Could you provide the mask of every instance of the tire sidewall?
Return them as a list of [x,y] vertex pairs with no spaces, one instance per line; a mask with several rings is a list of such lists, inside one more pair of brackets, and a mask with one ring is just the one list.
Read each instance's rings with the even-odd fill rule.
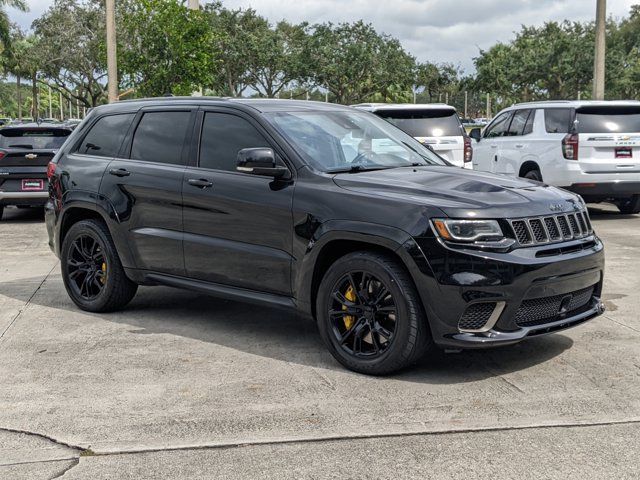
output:
[[[364,373],[375,373],[381,369],[385,370],[385,365],[393,365],[400,362],[407,356],[407,352],[412,323],[418,321],[409,304],[410,292],[404,292],[394,272],[390,271],[373,256],[368,256],[364,254],[352,254],[335,262],[327,271],[322,281],[318,292],[316,306],[316,317],[320,335],[327,347],[337,360],[349,368]],[[338,281],[346,274],[355,271],[365,271],[372,274],[385,284],[391,293],[395,302],[397,309],[396,329],[392,343],[382,355],[373,359],[359,358],[353,356],[347,352],[340,346],[333,332],[333,327],[328,316],[328,304],[332,293]]]
[[[82,309],[91,311],[103,309],[110,297],[111,292],[113,289],[113,281],[110,280],[110,272],[117,264],[117,255],[113,246],[110,240],[104,233],[102,229],[93,220],[86,220],[74,224],[67,233],[63,242],[60,256],[61,264],[61,271],[64,285],[70,297],[75,304]],[[87,235],[92,237],[98,241],[104,253],[106,259],[107,267],[106,283],[100,294],[95,298],[91,300],[84,299],[78,295],[70,283],[67,271],[67,263],[69,251],[74,240],[81,235]]]

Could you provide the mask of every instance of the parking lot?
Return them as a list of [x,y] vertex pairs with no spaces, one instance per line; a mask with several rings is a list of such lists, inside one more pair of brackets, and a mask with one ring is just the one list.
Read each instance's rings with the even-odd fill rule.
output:
[[80,312],[64,291],[56,257],[49,251],[44,223],[37,211],[7,209],[0,228],[0,478],[177,478],[260,478],[356,478],[427,478],[638,478],[640,472],[640,357],[640,216],[626,216],[605,205],[590,209],[594,226],[606,244],[605,315],[574,329],[498,350],[440,354],[401,374],[383,378],[360,376],[339,366],[322,345],[312,324],[293,315],[166,288],[143,287],[126,311],[101,315]]

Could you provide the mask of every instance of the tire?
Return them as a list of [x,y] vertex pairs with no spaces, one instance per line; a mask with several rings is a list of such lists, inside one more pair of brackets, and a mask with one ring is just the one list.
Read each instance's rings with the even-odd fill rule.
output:
[[635,195],[630,198],[622,200],[617,201],[616,205],[620,212],[624,214],[636,214],[640,213],[640,195]]
[[[138,285],[127,278],[114,245],[112,238],[105,224],[97,220],[83,220],[73,225],[65,236],[61,251],[61,269],[64,285],[72,301],[82,310],[99,313],[117,310],[127,305],[136,294]],[[78,244],[87,245],[82,254]],[[89,266],[77,267],[80,262]]]
[[1,221],[3,216],[4,210],[4,205],[0,205],[0,221]]
[[[356,372],[373,375],[385,375],[402,369],[418,361],[433,345],[427,322],[418,293],[408,273],[400,263],[388,255],[360,250],[339,259],[328,269],[319,287],[316,304],[316,315],[320,335],[331,354],[345,367]],[[352,305],[367,297],[372,298],[384,295],[382,286],[391,294],[380,301],[380,309],[362,306],[362,313],[347,314],[342,312],[349,307],[342,305],[333,294],[339,291],[343,300],[349,297],[348,290],[354,283],[358,286],[351,292]],[[384,327],[387,338],[373,330],[375,325]],[[364,273],[375,280],[370,281],[366,289],[361,287],[366,283]],[[343,285],[347,285],[346,292],[343,296]],[[362,332],[356,340],[356,331]],[[356,352],[358,344],[361,351]],[[349,330],[354,332],[348,337]],[[346,339],[343,343],[340,336]]]
[[525,174],[523,178],[540,182],[542,182],[542,176],[539,170],[531,170],[526,173]]

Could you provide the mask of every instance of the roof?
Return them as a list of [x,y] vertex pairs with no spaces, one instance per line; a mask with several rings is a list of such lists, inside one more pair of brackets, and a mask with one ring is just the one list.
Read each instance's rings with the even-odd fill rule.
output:
[[640,101],[630,100],[611,100],[607,101],[581,100],[551,100],[547,101],[527,102],[515,104],[508,108],[524,107],[525,106],[531,108],[576,108],[588,106],[640,106]]
[[445,109],[455,111],[455,107],[444,103],[431,103],[421,104],[399,103],[362,103],[360,104],[352,105],[353,107],[373,112],[375,111],[388,110],[421,110],[436,109],[440,110]]
[[186,97],[161,97],[126,100],[95,108],[101,110],[133,111],[146,106],[163,105],[178,105],[203,106],[210,105],[233,106],[241,106],[261,112],[288,111],[326,111],[347,110],[351,108],[341,105],[314,101],[258,98],[236,98],[201,96],[190,96]]

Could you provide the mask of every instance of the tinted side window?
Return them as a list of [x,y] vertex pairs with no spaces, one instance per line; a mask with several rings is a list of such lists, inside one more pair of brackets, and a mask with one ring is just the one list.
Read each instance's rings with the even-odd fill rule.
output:
[[511,122],[507,132],[506,131],[505,136],[518,136],[522,135],[528,118],[530,114],[531,110],[525,109],[527,110],[520,110],[516,111]]
[[181,155],[191,113],[187,111],[170,111],[166,112],[149,112],[144,114],[136,129],[133,140],[130,158],[144,161],[174,164],[182,163]]
[[235,115],[209,112],[205,114],[202,129],[199,162],[199,167],[230,171],[236,171],[236,163],[237,153],[244,148],[271,147],[267,141],[253,125],[246,120]]
[[544,109],[545,117],[545,125],[547,133],[569,133],[570,125],[571,109],[559,109]]
[[507,129],[510,120],[514,112],[507,112],[498,116],[494,121],[487,129],[484,135],[485,138],[491,138],[503,136]]
[[77,149],[77,153],[86,154],[103,157],[113,157],[117,156],[125,136],[135,115],[133,114],[118,114],[116,115],[111,115],[100,118],[91,128]]

